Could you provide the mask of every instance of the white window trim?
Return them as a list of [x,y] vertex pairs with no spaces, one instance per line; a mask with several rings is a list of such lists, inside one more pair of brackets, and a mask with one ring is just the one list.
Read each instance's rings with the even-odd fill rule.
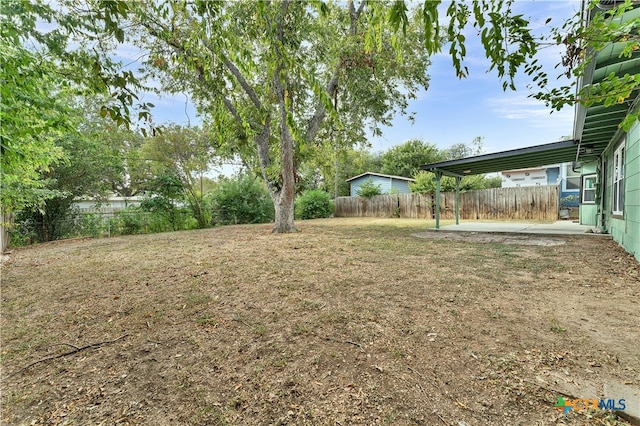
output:
[[[597,174],[593,173],[594,174],[588,174],[582,175],[582,181],[581,202],[582,204],[586,204],[590,205],[595,204],[596,190],[597,186]],[[585,179],[596,178],[596,185],[592,188],[585,188]],[[585,191],[593,191],[594,193],[594,200],[592,201],[585,201]]]
[[[624,211],[624,197],[625,163],[626,159],[625,140],[623,140],[621,144],[615,149],[613,157],[613,163],[612,196],[612,214],[622,216]],[[619,206],[614,202],[617,201],[616,195],[619,191],[619,186],[622,182],[622,205]],[[620,207],[619,210],[615,208]]]
[[[572,189],[567,188],[567,183],[569,178],[576,178],[581,179],[580,175],[569,175],[569,171],[572,165],[571,163],[565,164],[564,162],[560,168],[558,177],[561,181],[561,188],[562,192],[568,193],[572,193],[576,195],[580,194],[580,187],[576,188],[570,188]],[[579,184],[580,185],[582,181],[580,179]]]

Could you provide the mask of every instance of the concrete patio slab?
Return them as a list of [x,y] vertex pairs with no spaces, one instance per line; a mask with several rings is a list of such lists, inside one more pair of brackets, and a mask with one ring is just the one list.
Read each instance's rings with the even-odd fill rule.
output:
[[610,237],[609,235],[599,233],[595,227],[584,225],[570,221],[557,221],[553,223],[530,223],[508,222],[484,222],[466,221],[456,225],[451,225],[441,226],[436,232],[444,231],[449,232],[474,232],[497,233],[547,234],[548,235],[586,235]]

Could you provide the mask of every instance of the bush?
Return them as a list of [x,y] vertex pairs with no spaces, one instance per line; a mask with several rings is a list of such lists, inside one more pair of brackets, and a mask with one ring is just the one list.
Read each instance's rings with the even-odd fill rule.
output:
[[309,190],[304,192],[302,196],[298,197],[295,202],[295,219],[304,219],[325,218],[331,216],[334,211],[334,207],[329,195],[325,192],[321,190]]
[[142,211],[139,207],[133,206],[117,212],[114,217],[110,221],[110,233],[113,235],[126,235],[137,234],[146,232],[146,213]]
[[357,189],[356,194],[359,196],[367,198],[371,198],[374,196],[381,195],[381,186],[378,184],[374,184],[373,179],[369,178]]
[[275,212],[273,203],[265,185],[253,177],[246,175],[241,175],[234,179],[222,182],[213,192],[211,196],[212,210],[212,224],[219,224],[265,223],[273,221],[275,216]]

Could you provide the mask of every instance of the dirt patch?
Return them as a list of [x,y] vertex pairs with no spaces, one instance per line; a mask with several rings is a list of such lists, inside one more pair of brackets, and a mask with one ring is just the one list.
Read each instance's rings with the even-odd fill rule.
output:
[[412,236],[420,238],[443,240],[465,241],[473,243],[499,243],[511,245],[543,246],[547,247],[552,246],[564,245],[566,241],[564,238],[547,237],[538,235],[525,234],[521,235],[513,234],[482,233],[474,232],[440,232],[427,231],[414,234]]
[[[639,263],[608,239],[566,238],[563,246],[535,246],[450,239],[438,240],[411,237],[425,229],[425,221],[333,220],[299,222],[300,234],[272,235],[270,225],[227,227],[198,231],[69,242],[15,250],[2,266],[1,371],[3,425],[107,424],[190,425],[338,424],[459,425],[627,424],[608,413],[572,412],[565,416],[554,405],[561,394],[547,384],[557,377],[601,383],[618,382],[640,387]],[[51,357],[7,378],[20,369],[46,357]],[[103,343],[66,355],[60,355],[96,343]]]

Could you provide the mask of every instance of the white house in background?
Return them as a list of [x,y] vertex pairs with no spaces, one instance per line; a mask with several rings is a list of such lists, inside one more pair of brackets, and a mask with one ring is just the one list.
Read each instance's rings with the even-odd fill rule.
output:
[[[581,175],[579,171],[574,171],[573,163],[569,162],[567,163],[557,164],[539,167],[513,170],[507,170],[502,172],[502,188],[533,186],[555,185],[559,185],[560,193],[560,199],[572,195],[579,196],[581,187]],[[579,205],[576,201],[575,206]]]
[[526,187],[531,186],[542,186],[556,184],[556,181],[551,181],[555,176],[551,176],[548,173],[548,169],[541,167],[537,168],[531,168],[502,171],[502,188]]
[[84,198],[77,198],[74,202],[74,206],[78,208],[82,211],[89,212],[109,211],[113,212],[124,209],[130,206],[139,206],[144,198],[137,196],[127,197],[111,196],[104,199]]

